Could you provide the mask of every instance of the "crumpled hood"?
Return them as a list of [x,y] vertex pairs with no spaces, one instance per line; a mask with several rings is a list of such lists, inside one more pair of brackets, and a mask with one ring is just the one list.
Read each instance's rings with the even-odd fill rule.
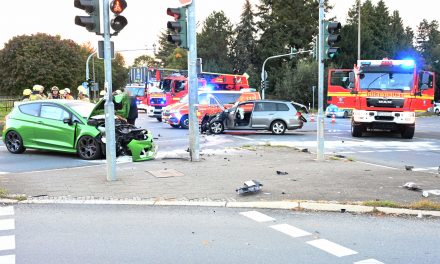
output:
[[[114,110],[115,108],[115,115],[121,116],[122,117],[126,119],[128,116],[130,108],[130,100],[129,96],[125,93],[121,93],[123,94],[113,96]],[[99,115],[105,115],[104,106],[106,100],[103,98],[96,104],[94,108],[90,114],[88,118],[89,119],[92,117]]]

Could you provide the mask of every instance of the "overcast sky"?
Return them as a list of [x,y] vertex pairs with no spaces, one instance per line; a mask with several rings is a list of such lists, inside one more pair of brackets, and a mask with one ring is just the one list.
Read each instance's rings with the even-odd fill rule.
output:
[[[3,25],[0,34],[0,50],[13,36],[42,32],[54,35],[59,35],[65,39],[72,39],[78,43],[82,43],[90,41],[93,46],[97,47],[97,42],[101,38],[74,24],[74,15],[84,15],[85,11],[73,7],[73,0],[12,0],[8,1],[2,0],[6,4],[0,17],[0,24]],[[166,8],[179,6],[179,0],[127,0],[128,6],[123,15],[128,19],[128,24],[117,37],[111,38],[115,43],[115,50],[125,50],[149,48],[157,41],[158,34],[166,27],[166,22],[172,18],[166,15]],[[408,0],[384,0],[391,11],[398,9],[406,27],[411,26],[414,30],[422,19],[433,20],[440,20],[438,9],[439,4],[438,0],[420,0],[416,2]],[[196,18],[201,23],[213,11],[223,10],[228,18],[235,24],[239,22],[244,0],[196,0]],[[329,0],[335,6],[330,16],[335,16],[344,23],[348,9],[354,4],[355,0]],[[135,57],[146,53],[152,55],[152,51],[130,51],[123,53],[127,63],[131,64]],[[260,0],[251,0],[252,3],[258,3]],[[377,0],[372,0],[375,4]]]

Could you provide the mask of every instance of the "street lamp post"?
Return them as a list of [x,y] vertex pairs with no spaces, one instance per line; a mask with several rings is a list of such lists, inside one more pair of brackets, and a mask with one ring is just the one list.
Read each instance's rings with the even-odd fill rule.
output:
[[361,0],[358,0],[358,60],[362,59],[361,58]]

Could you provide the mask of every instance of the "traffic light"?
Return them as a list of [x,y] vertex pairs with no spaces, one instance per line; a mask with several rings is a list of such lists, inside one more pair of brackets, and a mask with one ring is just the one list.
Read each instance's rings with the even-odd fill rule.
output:
[[340,35],[339,32],[341,28],[341,24],[338,22],[331,22],[325,21],[324,24],[324,59],[332,59],[336,57],[341,51],[342,50],[338,47],[333,46],[342,39]]
[[127,7],[127,3],[126,0],[113,0],[110,4],[110,9],[115,15],[115,17],[111,20],[110,24],[111,28],[115,31],[115,35],[123,29],[128,23],[127,19],[123,16],[120,15],[125,9]]
[[291,47],[290,50],[290,59],[293,59],[296,55],[297,51],[295,47]]
[[86,11],[89,16],[75,16],[75,24],[84,27],[89,31],[91,32],[95,32],[96,34],[100,34],[100,19],[99,0],[74,0],[74,7],[81,9]]
[[187,32],[187,24],[186,17],[187,19],[186,12],[187,8],[183,7],[178,8],[167,8],[167,15],[174,17],[175,21],[168,21],[167,23],[168,33],[167,40],[172,43],[175,44],[184,49],[188,49]]

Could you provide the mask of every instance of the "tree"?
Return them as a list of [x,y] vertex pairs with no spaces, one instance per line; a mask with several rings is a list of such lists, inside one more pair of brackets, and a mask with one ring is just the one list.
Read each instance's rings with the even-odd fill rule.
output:
[[188,62],[187,51],[181,48],[177,48],[175,49],[174,49],[173,53],[166,58],[167,63],[167,67],[170,68],[182,70],[186,70],[187,68]]
[[159,63],[155,61],[156,60],[152,57],[148,55],[142,55],[135,58],[135,59],[133,63],[133,67],[139,67],[143,66],[148,67],[157,67],[160,65],[158,65]]
[[217,12],[215,11],[209,15],[204,22],[201,33],[197,34],[197,47],[198,57],[202,58],[204,63],[204,70],[209,71],[232,72],[233,69],[231,61],[232,58],[231,53],[232,35],[233,37],[232,25],[229,19],[225,15],[223,11]]
[[182,60],[176,61],[175,55],[178,54],[182,56],[181,58],[187,58],[187,51],[178,47],[174,44],[167,41],[167,35],[166,31],[162,31],[159,37],[159,47],[157,52],[154,56],[162,62],[160,63],[155,62],[156,67],[160,66],[166,68],[170,68],[187,69],[187,63],[182,63]]
[[63,40],[58,36],[52,36],[41,33],[28,36],[29,35],[16,36],[6,43],[4,48],[0,54],[0,94],[7,94],[12,95],[21,94],[22,90],[26,88],[32,88],[33,85],[40,84],[46,87],[46,91],[51,87],[55,85],[59,87],[76,87],[84,78],[84,67],[85,63],[84,52],[81,52],[81,47],[71,40]]
[[233,66],[236,71],[240,73],[244,73],[253,62],[255,58],[253,58],[255,50],[255,39],[256,29],[254,21],[254,16],[250,2],[246,0],[243,9],[240,22],[235,30],[235,40],[232,47],[233,57]]

